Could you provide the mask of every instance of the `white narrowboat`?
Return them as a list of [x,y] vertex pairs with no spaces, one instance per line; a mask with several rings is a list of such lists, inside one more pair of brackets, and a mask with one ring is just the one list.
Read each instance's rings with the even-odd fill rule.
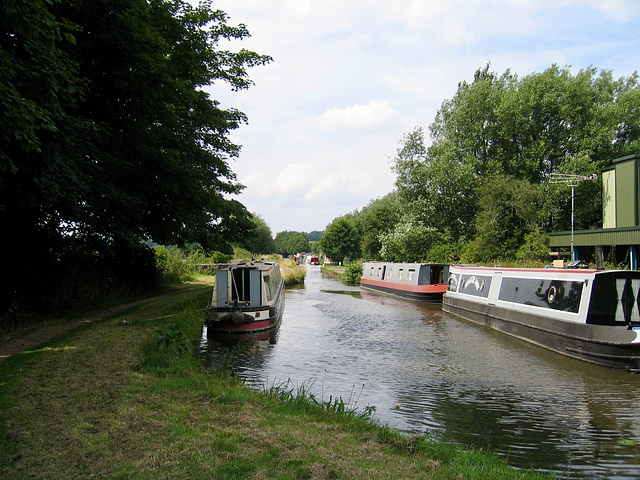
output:
[[206,321],[207,333],[247,333],[264,331],[276,327],[280,322],[284,306],[284,284],[277,261],[253,260],[233,265],[217,272],[211,303],[208,308]]
[[443,311],[447,312],[565,355],[582,360],[602,365],[638,371],[640,367],[640,271],[564,269],[530,269],[496,268],[452,265],[449,272],[448,287],[443,299]]
[[436,303],[442,302],[443,294],[447,289],[446,279],[448,275],[449,265],[433,263],[402,263],[380,262],[363,262],[363,274],[360,281],[360,286],[366,289],[378,291],[421,301]]

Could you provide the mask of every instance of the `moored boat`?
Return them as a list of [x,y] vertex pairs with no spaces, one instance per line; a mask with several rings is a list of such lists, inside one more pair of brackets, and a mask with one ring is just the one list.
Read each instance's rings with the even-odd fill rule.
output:
[[403,263],[381,262],[363,262],[363,274],[360,281],[360,287],[396,295],[416,300],[437,303],[442,301],[443,294],[447,289],[446,279],[448,275],[449,265],[433,263]]
[[278,325],[281,319],[284,306],[284,284],[277,261],[254,260],[233,265],[217,272],[211,303],[208,308],[206,321],[207,333],[219,332],[228,333],[244,333],[264,331],[273,328]]
[[565,355],[592,363],[637,371],[640,367],[640,272],[619,270],[529,269],[495,268],[451,265],[447,289],[443,299],[443,311],[447,312]]

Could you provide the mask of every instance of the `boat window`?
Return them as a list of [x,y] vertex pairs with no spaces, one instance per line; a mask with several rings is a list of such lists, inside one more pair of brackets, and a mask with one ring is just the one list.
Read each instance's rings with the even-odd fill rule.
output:
[[416,273],[415,269],[409,269],[408,272],[408,276],[407,280],[410,282],[413,282],[415,279],[415,273]]
[[249,301],[250,286],[249,269],[237,268],[232,270],[232,301],[239,302],[244,302]]
[[265,295],[267,300],[271,300],[272,297],[271,292],[271,279],[269,275],[265,275],[264,278]]
[[431,267],[430,278],[430,283],[433,284],[439,284],[444,283],[444,266],[433,266]]
[[571,281],[556,279],[537,279],[503,278],[500,287],[498,299],[504,301],[539,307],[561,310],[573,313],[578,313],[584,284],[582,281]]
[[401,281],[403,277],[403,270],[401,267],[398,271],[398,280]]
[[391,266],[390,266],[388,270],[387,280],[388,279],[392,279],[393,275],[393,270]]

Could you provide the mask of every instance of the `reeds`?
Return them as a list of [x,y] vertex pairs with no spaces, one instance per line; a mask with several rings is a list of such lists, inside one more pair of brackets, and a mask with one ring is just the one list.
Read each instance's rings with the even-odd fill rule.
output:
[[283,278],[286,285],[297,285],[304,284],[304,280],[306,275],[306,269],[298,265],[292,260],[280,260],[281,273]]

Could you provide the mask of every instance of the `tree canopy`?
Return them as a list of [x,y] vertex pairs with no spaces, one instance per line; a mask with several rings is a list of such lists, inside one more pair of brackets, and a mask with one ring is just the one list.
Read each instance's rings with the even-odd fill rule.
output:
[[307,236],[304,232],[290,231],[283,231],[276,234],[275,242],[276,252],[281,254],[287,256],[310,251],[310,245]]
[[[610,71],[590,67],[573,74],[569,67],[552,66],[542,72],[519,77],[508,70],[500,74],[491,71],[489,65],[475,71],[473,82],[461,81],[453,98],[444,100],[429,128],[430,143],[420,126],[403,136],[393,162],[397,190],[383,199],[374,200],[360,211],[341,217],[348,222],[353,220],[358,228],[363,256],[367,259],[406,261],[412,260],[449,262],[463,259],[470,262],[509,257],[530,258],[545,251],[545,233],[571,229],[570,189],[565,186],[548,182],[554,173],[587,175],[598,174],[616,158],[640,152],[640,85],[638,74],[615,79]],[[582,229],[602,227],[601,182],[584,180],[576,188],[575,228]],[[344,243],[351,242],[351,237],[345,237]]]
[[[250,225],[248,211],[228,195],[242,191],[228,163],[237,156],[240,148],[229,140],[229,133],[247,120],[245,114],[233,108],[223,108],[202,89],[216,82],[226,82],[235,90],[251,86],[246,69],[269,62],[270,57],[243,50],[232,52],[219,48],[222,40],[242,39],[250,35],[244,25],[230,26],[225,12],[212,9],[210,0],[196,7],[179,0],[35,0],[31,2],[6,0],[1,18],[0,65],[3,75],[0,92],[0,220],[13,234],[2,239],[12,258],[0,281],[3,311],[19,301],[26,290],[44,288],[70,272],[62,265],[80,261],[73,271],[93,265],[85,259],[106,259],[121,252],[138,250],[142,239],[163,243],[197,242],[209,249],[226,250]],[[44,269],[47,279],[32,283]]]
[[360,236],[354,221],[343,216],[335,219],[332,223],[328,225],[323,235],[319,241],[319,249],[329,258],[334,261],[341,262],[346,258],[354,259],[359,258],[361,254],[360,243]]
[[[432,144],[426,147],[423,129],[417,128],[404,137],[395,159],[396,185],[408,216],[425,226],[435,228],[441,236],[440,243],[467,243],[477,235],[482,237],[474,246],[483,245],[497,255],[516,251],[525,236],[533,231],[565,230],[570,228],[567,188],[548,183],[552,173],[566,173],[588,175],[599,172],[615,158],[640,151],[640,118],[636,104],[640,91],[637,74],[615,80],[610,72],[589,68],[572,75],[568,68],[554,65],[544,71],[520,78],[508,71],[501,75],[489,71],[489,66],[476,71],[473,82],[461,82],[454,98],[444,101],[430,129]],[[601,186],[595,182],[582,182],[576,190],[576,228],[601,228]],[[532,188],[541,196],[534,222],[513,214],[514,200],[518,195],[525,197]],[[498,232],[489,219],[502,218],[510,228],[498,236],[487,236],[488,231]]]
[[251,230],[244,236],[240,243],[241,246],[250,252],[258,254],[270,254],[276,252],[276,248],[270,227],[266,223],[257,213],[253,213],[251,219],[253,226]]

